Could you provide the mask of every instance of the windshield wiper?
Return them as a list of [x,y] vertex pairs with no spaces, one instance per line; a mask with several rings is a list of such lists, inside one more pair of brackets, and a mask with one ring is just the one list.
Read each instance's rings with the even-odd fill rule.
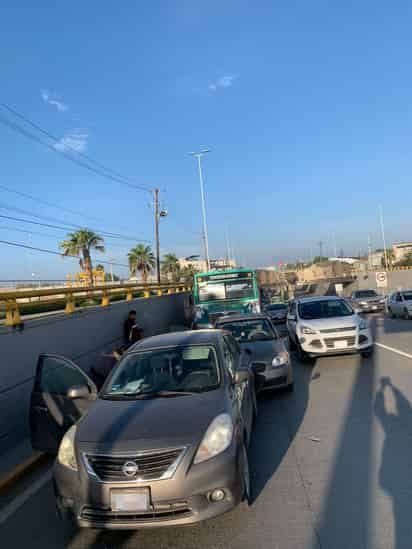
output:
[[162,390],[157,391],[137,392],[125,392],[107,393],[104,395],[105,397],[127,399],[127,398],[140,399],[165,398],[192,395],[196,393],[192,391],[184,391]]

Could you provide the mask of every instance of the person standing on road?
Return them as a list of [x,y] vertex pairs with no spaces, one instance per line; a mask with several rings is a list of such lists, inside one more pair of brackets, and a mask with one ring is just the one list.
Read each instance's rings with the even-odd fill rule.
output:
[[131,338],[130,340],[132,329],[136,324],[136,318],[137,314],[135,310],[130,310],[126,319],[124,322],[123,329],[124,340],[125,344],[130,344]]

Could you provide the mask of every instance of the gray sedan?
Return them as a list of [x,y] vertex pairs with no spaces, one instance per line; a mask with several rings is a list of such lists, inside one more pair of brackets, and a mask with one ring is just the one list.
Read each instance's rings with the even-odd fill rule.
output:
[[250,482],[247,450],[256,409],[254,378],[248,355],[241,352],[235,340],[228,334],[218,330],[172,333],[145,339],[135,345],[123,356],[98,395],[94,384],[81,369],[68,359],[52,355],[42,355],[39,360],[31,402],[31,440],[34,448],[57,454],[54,470],[54,483],[57,506],[62,516],[82,527],[124,529],[185,525],[213,517],[231,510],[250,495]]
[[249,355],[257,377],[257,386],[259,390],[285,387],[289,390],[293,390],[293,372],[289,355],[283,340],[278,335],[275,329],[267,316],[263,314],[250,314],[246,315],[231,315],[227,317],[221,317],[216,324],[216,327],[230,332],[240,345]]

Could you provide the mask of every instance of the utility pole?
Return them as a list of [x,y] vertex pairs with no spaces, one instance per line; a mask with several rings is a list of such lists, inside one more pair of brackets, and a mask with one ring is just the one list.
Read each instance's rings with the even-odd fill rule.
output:
[[210,270],[209,246],[208,241],[208,237],[206,213],[203,176],[201,164],[201,157],[205,154],[209,153],[211,151],[208,149],[204,149],[198,152],[194,152],[188,153],[192,156],[196,157],[198,162],[198,167],[200,187],[202,209],[203,231],[204,253],[207,270]]
[[155,230],[156,252],[156,263],[157,283],[160,284],[160,250],[159,227],[160,216],[159,207],[159,189],[155,188],[153,191],[154,196],[155,222]]
[[380,219],[381,228],[384,251],[384,253],[385,267],[387,271],[389,268],[388,258],[386,246],[386,242],[384,226],[383,209],[382,205],[379,205]]
[[369,234],[368,237],[368,266],[370,270],[372,267],[372,253],[371,238]]
[[322,260],[323,254],[323,242],[321,241],[318,242],[320,254],[320,260]]

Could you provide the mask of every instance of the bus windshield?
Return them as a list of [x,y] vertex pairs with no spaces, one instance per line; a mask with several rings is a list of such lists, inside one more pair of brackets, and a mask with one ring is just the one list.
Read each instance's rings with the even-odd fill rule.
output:
[[217,282],[203,282],[198,284],[199,292],[199,302],[202,303],[210,301],[232,299],[253,298],[255,294],[253,282],[252,280],[238,280],[234,281]]

